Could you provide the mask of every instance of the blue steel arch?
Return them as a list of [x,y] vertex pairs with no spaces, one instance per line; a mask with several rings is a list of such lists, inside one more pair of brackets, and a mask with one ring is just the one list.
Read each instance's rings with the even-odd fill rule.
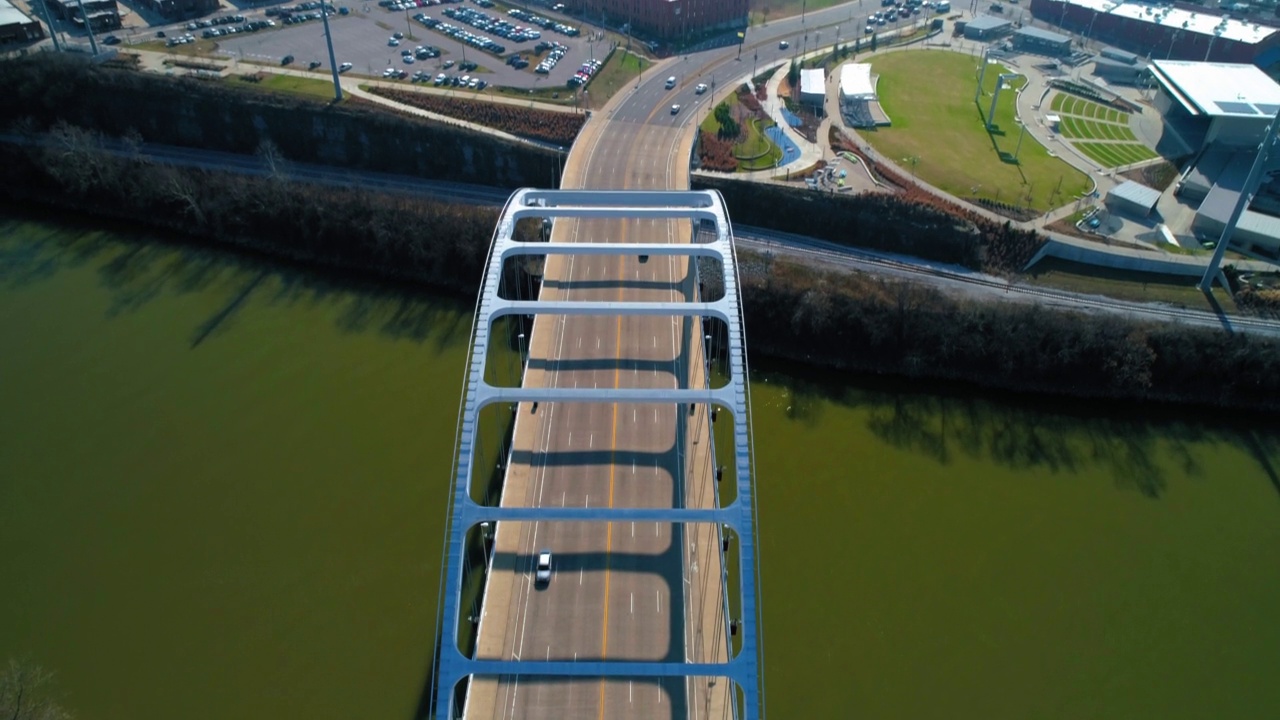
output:
[[[442,570],[432,704],[437,718],[453,718],[453,689],[466,676],[533,675],[544,677],[728,677],[743,692],[745,719],[764,717],[757,551],[749,390],[737,260],[727,210],[718,191],[588,191],[519,189],[509,198],[498,221],[477,303],[456,442],[450,511],[446,534],[446,561]],[[463,656],[455,642],[462,618],[461,593],[467,532],[480,523],[503,521],[649,521],[679,523],[714,522],[718,529],[731,528],[738,537],[742,603],[739,653],[722,663],[664,662],[615,660],[589,661],[483,660]],[[731,413],[735,421],[733,455],[737,477],[736,500],[727,506],[714,508],[500,507],[478,505],[470,496],[480,410],[491,404],[517,402],[662,402],[717,405]],[[656,389],[610,388],[593,389],[498,387],[484,381],[492,323],[503,315],[515,314],[590,315],[716,316],[728,325],[729,381],[722,388]],[[517,301],[498,297],[503,264],[510,257],[529,254],[632,255],[709,257],[723,262],[725,295],[714,302],[661,302]],[[683,219],[715,226],[711,242],[680,244],[626,243],[622,252],[619,243],[523,243],[512,239],[517,220],[528,217],[544,218]],[[724,638],[731,637],[730,618],[724,613]]]

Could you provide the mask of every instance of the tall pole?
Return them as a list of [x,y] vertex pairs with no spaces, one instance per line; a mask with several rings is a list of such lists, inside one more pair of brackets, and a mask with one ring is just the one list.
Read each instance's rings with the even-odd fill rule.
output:
[[1207,293],[1211,291],[1214,279],[1220,275],[1219,269],[1226,250],[1235,231],[1238,222],[1243,212],[1257,191],[1258,181],[1275,141],[1280,120],[1279,111],[1269,127],[1259,148],[1248,176],[1240,192],[1232,212],[1218,241],[1217,246],[1199,286],[1200,291]]
[[61,51],[62,49],[57,37],[57,32],[54,26],[49,7],[49,4],[47,0],[40,0],[41,3],[44,9],[45,19],[48,25],[51,39],[52,39],[55,47],[55,51]]
[[92,54],[98,56],[98,49],[95,36],[93,32],[90,19],[84,6],[83,0],[76,0],[81,13],[90,42]]
[[1016,163],[1018,159],[1023,138],[1025,134],[1026,127],[1025,122],[1021,124],[1021,128],[1017,144],[1015,150],[1014,158]]
[[335,95],[335,100],[340,102],[343,98],[343,92],[340,84],[339,73],[336,61],[328,20],[328,1],[322,2],[321,12],[323,24]]
[[987,66],[987,49],[984,48],[981,55],[980,62],[980,74],[978,80],[977,87],[975,91],[974,102],[977,103],[981,95]]

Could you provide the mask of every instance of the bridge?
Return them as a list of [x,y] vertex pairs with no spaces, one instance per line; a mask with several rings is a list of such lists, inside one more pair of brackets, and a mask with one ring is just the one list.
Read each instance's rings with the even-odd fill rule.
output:
[[[733,238],[724,203],[717,193],[666,190],[687,185],[692,132],[653,110],[587,124],[566,165],[562,186],[617,190],[519,190],[507,201],[497,225],[476,310],[456,450],[431,704],[436,718],[757,718],[764,710],[747,364]],[[535,558],[545,549],[553,553],[551,581],[536,582]]]

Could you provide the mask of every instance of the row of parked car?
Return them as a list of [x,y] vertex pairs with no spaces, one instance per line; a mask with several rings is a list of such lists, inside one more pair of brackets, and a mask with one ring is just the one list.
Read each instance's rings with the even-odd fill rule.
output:
[[166,39],[166,47],[173,47],[186,44],[194,43],[196,39],[193,35],[187,34],[171,37]]
[[438,31],[454,39],[485,51],[498,55],[505,53],[506,48],[489,37],[472,33],[460,27],[420,13],[414,19],[427,27]]
[[557,65],[559,60],[567,53],[568,47],[560,43],[552,41],[544,41],[534,48],[538,52],[542,52],[545,50],[550,50],[549,55],[541,61],[535,69],[535,72],[539,74],[547,74]]
[[379,0],[379,5],[390,11],[397,11],[435,6],[444,4],[461,2],[461,0]]
[[447,8],[442,12],[445,16],[468,24],[480,30],[497,35],[516,42],[524,42],[541,38],[541,33],[530,28],[518,26],[503,19],[491,16],[479,10],[466,7]]
[[249,33],[275,26],[275,22],[271,20],[258,20],[239,25],[226,27],[205,29],[202,34],[203,38],[208,39],[242,33]]
[[560,23],[550,19],[519,8],[513,8],[508,11],[508,15],[522,21],[572,37],[578,36],[581,32],[578,28]]
[[208,28],[220,25],[239,24],[243,24],[247,18],[241,15],[228,15],[189,22],[186,26],[187,31],[194,31],[203,28]]
[[578,71],[567,82],[568,87],[574,88],[582,85],[588,82],[591,77],[599,70],[602,65],[601,61],[597,59],[590,59],[582,65]]

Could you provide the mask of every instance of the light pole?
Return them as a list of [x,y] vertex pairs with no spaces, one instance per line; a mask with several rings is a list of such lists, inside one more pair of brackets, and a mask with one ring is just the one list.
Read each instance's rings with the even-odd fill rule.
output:
[[335,55],[328,20],[327,2],[322,3],[321,13],[323,24],[335,95],[335,101],[341,101],[343,97]]
[[1026,127],[1025,122],[1020,124],[1021,128],[1018,140],[1016,146],[1014,155],[1015,163],[1017,163],[1023,138],[1025,134]]
[[912,178],[913,183],[916,179],[916,166],[919,161],[919,156],[908,156],[910,157],[903,158],[903,162],[908,164],[911,166]]
[[48,1],[40,0],[44,8],[45,20],[48,25],[51,38],[55,47],[55,51],[61,51],[62,49],[57,37],[57,32],[54,26],[48,3]]

